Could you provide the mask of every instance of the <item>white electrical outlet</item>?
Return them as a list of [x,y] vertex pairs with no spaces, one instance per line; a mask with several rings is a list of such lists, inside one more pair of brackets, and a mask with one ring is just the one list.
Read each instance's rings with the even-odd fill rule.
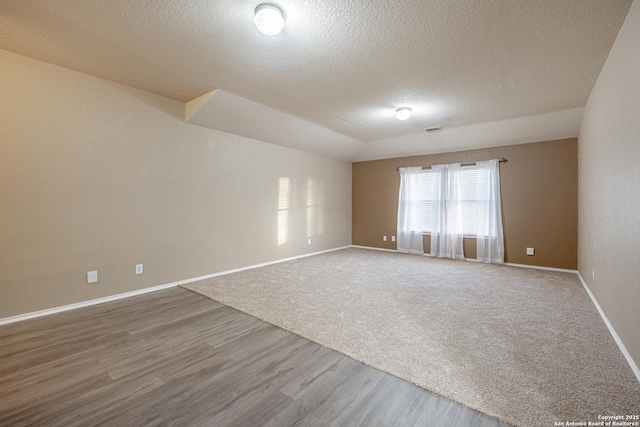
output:
[[136,275],[141,274],[143,274],[143,264],[137,264],[135,267],[135,271]]
[[592,279],[595,280],[595,269],[592,269]]
[[310,245],[311,245],[311,239],[310,237],[307,241],[307,244]]
[[98,282],[98,272],[96,271],[89,271],[91,272],[87,272],[87,283],[89,284]]
[[534,248],[526,248],[526,255],[531,256],[535,255],[534,254]]
[[387,236],[383,236],[383,241],[387,241]]
[[396,237],[395,236],[391,236],[391,241],[394,242],[396,241]]

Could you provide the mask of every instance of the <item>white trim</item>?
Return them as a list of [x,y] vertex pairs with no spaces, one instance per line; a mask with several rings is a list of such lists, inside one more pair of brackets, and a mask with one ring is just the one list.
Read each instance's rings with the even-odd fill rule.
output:
[[193,278],[188,279],[177,282],[178,285],[181,285],[189,283],[207,279],[238,272],[271,265],[294,260],[321,254],[349,248],[351,246],[344,246],[326,250],[310,253],[300,255],[276,260],[258,264],[238,268],[210,274]]
[[365,246],[356,245],[352,245],[349,247],[356,248],[372,250],[390,252],[398,253],[408,255],[416,255],[420,256],[433,257],[431,254],[427,253],[417,254],[411,253],[399,252],[398,250],[382,248]]
[[612,336],[625,358],[637,379],[640,383],[640,370],[635,362],[627,350],[625,346],[620,338],[609,321],[604,312],[578,270],[577,273],[578,277],[587,293],[591,299]]
[[531,265],[524,264],[510,263],[504,263],[503,265],[520,268],[526,268],[544,270],[551,271],[564,272],[577,274],[577,270],[550,267]]
[[266,266],[330,252],[348,248],[350,245],[326,250],[315,252],[253,265],[197,277],[178,281],[128,292],[90,300],[38,311],[22,314],[0,319],[0,325],[8,324],[30,319],[49,315],[104,303],[166,289],[188,283],[242,271]]
[[[500,264],[496,263],[491,264],[494,265],[501,265],[513,267],[535,269],[552,271],[573,273],[577,273],[577,270],[566,269],[549,267],[532,265],[521,264],[511,263],[504,263]],[[365,246],[356,245],[352,245],[349,247],[357,248],[373,250],[382,251],[401,253],[396,250],[381,248]],[[462,261],[481,263],[478,259],[467,258]],[[417,254],[419,255],[436,258],[429,253],[424,253],[422,254]],[[442,259],[448,259],[447,257]]]
[[180,282],[173,282],[165,284],[124,293],[109,296],[81,302],[23,314],[0,319],[0,325],[8,324],[30,319],[40,317],[72,310],[122,299],[169,288],[177,286]]
[[380,251],[393,252],[398,252],[397,250],[382,248],[373,247],[356,245],[350,245],[350,247],[355,248],[365,249],[372,250]]

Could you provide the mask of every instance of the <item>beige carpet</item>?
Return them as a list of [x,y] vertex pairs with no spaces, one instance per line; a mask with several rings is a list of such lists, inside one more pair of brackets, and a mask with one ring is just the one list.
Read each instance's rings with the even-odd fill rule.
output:
[[516,268],[351,248],[192,283],[184,287],[326,346],[358,360],[517,426],[553,426],[555,421],[598,421],[598,415],[640,414],[640,386],[575,274]]

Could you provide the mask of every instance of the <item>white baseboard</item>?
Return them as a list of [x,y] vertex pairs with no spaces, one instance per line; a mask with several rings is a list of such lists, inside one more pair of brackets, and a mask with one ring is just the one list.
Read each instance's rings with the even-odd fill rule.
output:
[[165,284],[114,295],[71,304],[33,312],[22,314],[0,319],[0,325],[8,324],[30,319],[68,311],[76,309],[104,303],[135,296],[170,288],[177,286],[180,282],[174,282]]
[[577,274],[577,270],[559,268],[540,266],[512,263],[504,263],[503,265],[520,268],[525,268],[543,270],[549,271],[564,272]]
[[206,275],[154,286],[133,291],[66,305],[18,315],[0,319],[0,325],[8,324],[30,319],[49,315],[104,303],[166,289],[188,283],[242,271],[266,266],[293,260],[348,248],[350,245],[296,256],[253,265]]
[[350,247],[355,248],[365,249],[372,250],[390,252],[397,252],[397,250],[382,248],[373,247],[356,245],[350,245]]
[[[512,267],[525,268],[544,270],[553,271],[573,273],[577,273],[577,270],[566,269],[550,267],[530,265],[525,264],[507,263],[494,265],[504,265]],[[394,252],[399,253],[397,250],[381,248],[365,246],[356,245],[352,245],[349,247],[357,248],[373,250],[381,251]],[[469,258],[464,260],[464,261],[481,263],[476,259]],[[430,253],[418,254],[427,257],[433,257]]]
[[349,247],[356,248],[372,250],[390,252],[399,253],[409,255],[416,255],[420,256],[433,257],[431,254],[427,253],[418,254],[399,252],[398,250],[382,248],[365,246],[356,245],[352,245]]
[[595,298],[595,297],[581,275],[579,271],[577,273],[578,277],[587,293],[591,299],[612,336],[625,358],[637,379],[640,383],[640,370],[635,362],[627,350],[625,346],[620,338],[609,321],[601,307]]
[[224,271],[188,279],[177,282],[177,285],[180,285],[198,281],[243,271],[262,267],[285,262],[321,254],[349,248],[351,246],[344,246],[326,250],[290,257],[253,265],[248,266]]

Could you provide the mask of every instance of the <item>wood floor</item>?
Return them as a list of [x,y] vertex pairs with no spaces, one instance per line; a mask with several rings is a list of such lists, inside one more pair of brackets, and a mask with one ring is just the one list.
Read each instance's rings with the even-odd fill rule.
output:
[[184,289],[173,288],[140,296],[7,325],[0,326],[0,426],[257,426],[506,426],[498,421],[295,335]]

